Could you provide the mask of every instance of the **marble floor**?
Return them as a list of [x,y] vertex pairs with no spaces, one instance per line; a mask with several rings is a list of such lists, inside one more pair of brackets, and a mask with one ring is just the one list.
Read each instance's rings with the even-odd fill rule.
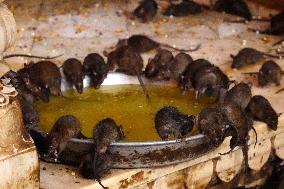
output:
[[[14,14],[17,24],[17,29],[18,33],[15,45],[6,52],[6,54],[17,53],[25,53],[42,56],[64,55],[54,60],[59,66],[68,58],[73,57],[83,60],[88,53],[95,52],[102,54],[103,51],[109,49],[117,43],[118,39],[126,38],[134,34],[145,34],[157,41],[186,49],[201,44],[201,48],[197,51],[189,53],[194,59],[201,58],[205,58],[217,65],[229,75],[231,79],[237,79],[238,81],[247,80],[244,75],[229,68],[232,61],[230,54],[236,54],[241,48],[248,47],[253,47],[266,52],[275,52],[276,48],[272,48],[271,44],[280,39],[279,37],[260,35],[250,31],[249,28],[263,29],[267,27],[267,23],[254,21],[248,24],[240,23],[230,23],[225,21],[234,20],[237,18],[235,17],[207,10],[197,15],[193,15],[181,18],[165,17],[159,12],[153,21],[145,24],[131,18],[130,13],[139,1],[121,0],[112,1],[102,0],[37,0],[10,0],[6,2],[11,10]],[[67,171],[62,167],[53,167],[43,164],[41,168],[46,167],[54,171],[42,171],[42,188],[49,189],[63,188],[58,186],[58,182],[47,182],[53,179],[55,172],[64,170],[58,175],[63,183],[72,183],[69,188],[83,188],[91,185],[92,181],[78,180],[73,171]],[[277,91],[277,87],[273,86],[269,88],[265,88],[253,87],[253,93],[263,94],[272,99],[272,103],[276,110],[282,110],[281,104],[277,103],[277,97],[267,91]],[[13,58],[6,60],[12,69],[16,70],[22,67],[24,63],[37,60],[25,58]],[[260,14],[265,16],[276,11],[272,10],[266,10],[252,4],[254,14]],[[259,70],[260,65],[255,65],[243,70],[243,72]],[[154,56],[155,51],[143,55],[145,65],[149,57]],[[165,1],[159,0],[159,7],[164,8]],[[284,70],[284,60],[277,60],[278,64],[279,62]],[[123,174],[123,171],[120,170],[114,174]],[[62,173],[69,172],[68,176]]]

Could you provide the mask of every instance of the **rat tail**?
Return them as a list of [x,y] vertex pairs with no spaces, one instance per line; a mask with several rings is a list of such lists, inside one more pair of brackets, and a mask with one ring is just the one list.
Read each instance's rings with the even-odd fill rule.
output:
[[284,91],[284,88],[281,89],[277,91],[276,90],[276,94],[280,93],[280,92]]
[[264,30],[260,30],[252,28],[248,28],[249,31],[255,32],[260,34],[264,34],[271,35],[273,33],[270,29]]
[[284,43],[284,39],[281,40],[276,42],[271,46],[275,46],[281,44],[283,41]]
[[108,187],[106,187],[102,184],[100,179],[98,179],[100,178],[96,179],[100,186],[104,189],[108,189]]
[[232,23],[246,23],[250,21],[256,21],[265,22],[269,22],[272,20],[269,18],[253,18],[250,20],[244,19],[230,20],[225,20],[225,22]]
[[279,59],[282,59],[283,56],[279,55],[275,55],[267,53],[262,52],[263,54],[264,55],[268,57]]
[[151,102],[151,100],[145,85],[143,81],[140,73],[136,75],[138,76],[137,77],[140,84],[142,88],[143,92],[146,97],[146,98],[150,104]]
[[191,52],[199,50],[201,46],[201,44],[198,44],[195,48],[191,49],[182,49],[174,47],[168,44],[161,44],[161,46],[171,49],[176,51],[183,52]]
[[42,59],[46,59],[48,60],[57,58],[63,55],[64,54],[62,54],[55,56],[51,57],[47,56],[47,57],[42,56],[38,56],[23,54],[9,54],[11,55],[6,55],[2,58],[5,59],[6,59],[14,57],[22,57],[35,58]]
[[254,127],[252,125],[251,129],[254,131],[256,139],[254,146],[255,147],[257,143],[258,139],[257,133]]
[[248,75],[257,75],[259,73],[257,72],[246,72],[241,74]]

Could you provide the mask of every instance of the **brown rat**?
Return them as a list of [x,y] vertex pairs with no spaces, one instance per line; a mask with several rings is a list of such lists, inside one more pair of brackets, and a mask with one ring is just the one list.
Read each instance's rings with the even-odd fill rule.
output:
[[173,135],[174,139],[176,139],[185,137],[190,131],[192,131],[194,123],[193,120],[193,116],[189,116],[181,112],[175,107],[168,106],[161,109],[156,113],[155,118],[155,127],[159,135],[162,140],[169,140]]
[[110,118],[106,118],[98,123],[93,130],[93,135],[95,151],[96,155],[102,154],[106,152],[108,150],[107,149],[111,143],[118,141],[124,138],[124,134],[121,127],[116,124],[115,121]]
[[138,18],[143,22],[147,22],[153,19],[157,13],[158,9],[158,6],[155,0],[142,0],[138,6],[137,6],[133,12],[133,15]]
[[284,11],[281,11],[281,12],[271,17],[270,22],[270,28],[266,30],[262,31],[260,31],[260,33],[265,34],[275,35],[279,35],[284,34]]
[[175,56],[172,64],[171,65],[170,69],[172,73],[173,77],[176,81],[179,81],[180,76],[184,71],[189,64],[193,62],[193,60],[191,56],[185,53],[181,52]]
[[196,124],[199,131],[209,138],[209,139],[215,147],[218,147],[223,141],[226,136],[232,136],[230,143],[230,147],[232,151],[236,146],[241,145],[245,145],[247,141],[248,137],[248,132],[252,126],[252,119],[248,116],[245,113],[241,108],[241,107],[234,103],[223,103],[214,107],[210,107],[203,109],[196,119]]
[[[232,137],[230,144],[231,149],[238,145],[242,146],[247,145],[248,137],[249,137],[248,133],[251,128],[252,128],[253,122],[251,117],[246,114],[244,110],[242,110],[240,106],[235,103],[229,102],[227,103],[221,104],[220,103],[218,107],[223,115],[225,116],[226,120],[226,124],[231,125],[229,126],[234,127],[233,133],[235,133],[234,129],[235,130],[236,130],[238,134],[238,136],[232,135],[233,139]],[[237,140],[237,141],[234,140],[238,139]]]
[[247,110],[252,116],[255,120],[261,121],[267,124],[268,127],[273,130],[277,130],[278,122],[278,118],[279,116],[275,111],[268,100],[262,96],[258,95],[254,96],[253,96],[249,104],[248,105]]
[[269,83],[275,83],[277,86],[281,84],[280,83],[283,73],[280,66],[275,62],[270,60],[271,61],[266,61],[262,66],[259,71],[258,76],[258,82],[260,86],[265,86]]
[[75,117],[71,115],[66,115],[61,117],[57,120],[47,136],[47,149],[43,157],[44,160],[49,161],[56,162],[58,161],[58,157],[62,151],[63,151],[66,146],[66,144],[71,138],[76,136],[77,135],[81,132],[81,125],[79,120]]
[[128,75],[136,75],[142,88],[145,95],[149,102],[150,98],[141,76],[142,74],[143,64],[143,60],[140,54],[139,54],[130,47],[128,46],[121,46],[109,54],[108,59],[108,64],[111,65],[117,65],[119,71],[124,73]]
[[84,72],[85,74],[90,76],[92,81],[93,85],[96,89],[100,87],[104,80],[106,78],[109,71],[109,67],[111,67],[107,64],[106,64],[102,56],[96,53],[89,53],[85,58],[83,64]]
[[214,10],[218,11],[219,12],[226,12],[226,13],[242,17],[248,20],[251,20],[252,18],[252,16],[248,6],[245,1],[241,0],[217,0],[214,6]]
[[241,68],[246,66],[250,64],[254,64],[257,62],[265,59],[265,57],[280,58],[280,56],[276,55],[272,55],[267,53],[261,52],[252,48],[244,48],[240,50],[237,55],[231,55],[231,56],[233,60],[231,67],[232,68],[240,69]]
[[163,49],[159,49],[157,53],[153,59],[150,59],[145,69],[145,73],[144,71],[146,77],[149,78],[157,80],[169,80],[171,77],[172,76],[170,68],[172,67],[172,64],[174,64],[174,58],[171,52],[167,50]]
[[179,86],[182,91],[186,91],[192,88],[193,86],[192,81],[197,70],[203,67],[211,65],[212,64],[208,61],[204,59],[198,59],[187,65],[187,66],[183,72],[179,77]]
[[194,76],[191,81],[193,85],[194,89],[196,93],[196,98],[198,98],[205,95],[208,96],[217,98],[221,95],[220,94],[221,89],[228,89],[231,82],[225,74],[217,67],[213,65],[207,65],[209,66],[204,66],[198,69],[194,75]]
[[163,15],[169,16],[172,15],[176,17],[180,17],[187,16],[191,14],[197,14],[201,12],[202,11],[201,6],[193,1],[189,0],[183,0],[181,3],[177,4],[170,3],[169,7],[163,12]]
[[137,34],[131,36],[127,39],[123,39],[118,42],[118,46],[120,46],[122,44],[127,45],[132,48],[135,51],[138,53],[143,53],[159,48],[168,48],[176,51],[185,52],[189,52],[198,50],[200,47],[200,45],[199,45],[193,49],[182,49],[176,48],[168,44],[161,43],[157,42],[145,35]]
[[245,109],[249,103],[251,99],[252,95],[251,89],[249,85],[245,83],[239,83],[233,87],[225,94],[224,99],[224,103],[230,103],[228,102],[234,103],[241,107],[242,110],[246,110]]
[[85,178],[90,179],[96,179],[101,186],[105,189],[107,188],[101,182],[101,178],[103,177],[110,172],[110,170],[112,163],[112,158],[108,153],[100,154],[102,155],[98,156],[96,160],[94,160],[94,155],[93,153],[89,153],[85,155],[84,155],[82,159],[79,167],[79,171],[81,175]]
[[101,183],[100,179],[108,173],[111,167],[112,157],[107,151],[109,146],[114,142],[118,141],[124,138],[124,134],[121,127],[116,124],[115,121],[109,118],[106,118],[98,123],[93,130],[93,134],[94,146],[89,153],[84,156],[81,162],[79,169],[82,175],[86,178],[92,178],[96,179],[103,188],[106,188]]
[[57,96],[62,96],[61,89],[61,76],[59,68],[53,62],[49,61],[40,61],[38,62],[33,64],[29,66],[30,71],[29,74],[32,81],[43,88],[45,88],[49,90],[52,95]]
[[17,91],[21,97],[22,98],[27,101],[27,102],[32,103],[35,101],[35,98],[33,94],[29,90],[26,86],[24,82],[18,73],[11,70],[10,71],[3,75],[2,78],[6,79],[10,79],[10,82]]
[[268,85],[271,83],[273,83],[277,85],[278,87],[280,84],[280,83],[283,73],[280,66],[275,62],[271,60],[267,61],[261,66],[259,72],[255,72],[243,73],[246,74],[253,75],[257,75],[258,81],[259,86],[263,87]]
[[83,67],[81,63],[78,59],[73,58],[69,58],[64,62],[62,66],[63,72],[65,76],[67,81],[73,86],[75,86],[76,90],[81,94],[83,91],[83,77],[84,79]]
[[[31,94],[37,98],[38,98],[45,102],[49,102],[49,92],[46,88],[41,86],[33,80],[32,75],[34,74],[30,68],[32,64],[28,64],[30,65],[25,65],[25,67],[17,71],[18,77],[17,77],[18,82],[23,82],[24,84],[24,85]],[[24,88],[23,89],[24,91]]]
[[218,108],[212,107],[209,107],[205,108],[197,115],[196,120],[196,125],[200,133],[204,134],[205,136],[209,138],[210,141],[213,146],[218,147],[223,141],[226,135],[225,133],[226,131],[226,124],[225,122],[226,120],[224,116]]
[[243,152],[245,161],[245,165],[244,170],[245,168],[245,173],[247,172],[248,164],[248,147],[249,133],[250,129],[254,129],[252,130],[254,131],[256,136],[256,140],[255,145],[257,141],[257,134],[254,128],[253,127],[253,121],[251,116],[241,109],[241,107],[234,103],[224,103],[226,104],[221,104],[220,103],[219,108],[226,119],[226,124],[230,126],[231,130],[228,135],[233,137],[232,138],[230,142],[230,146],[231,150],[224,154],[226,154],[232,151],[235,147],[239,145],[243,148]]

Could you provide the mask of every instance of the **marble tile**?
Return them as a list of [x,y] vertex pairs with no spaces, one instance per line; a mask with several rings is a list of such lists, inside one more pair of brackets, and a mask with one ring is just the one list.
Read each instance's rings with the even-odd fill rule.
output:
[[121,38],[127,36],[126,22],[126,18],[122,12],[122,8],[125,4],[124,1],[115,1],[115,3],[110,3],[107,1],[75,1],[73,0],[69,1],[59,2],[55,0],[51,0],[45,2],[41,13],[40,20],[41,21],[37,29],[38,34],[44,37],[47,36],[55,37],[80,38],[85,37],[89,38],[106,37],[115,36]]

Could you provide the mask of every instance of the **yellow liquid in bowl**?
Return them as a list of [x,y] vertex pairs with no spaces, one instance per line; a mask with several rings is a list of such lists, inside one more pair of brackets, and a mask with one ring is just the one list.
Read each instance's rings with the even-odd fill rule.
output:
[[146,85],[152,102],[150,105],[144,95],[140,86],[138,85],[117,85],[115,86],[103,86],[98,90],[91,88],[85,89],[83,94],[78,94],[75,90],[70,90],[64,93],[64,97],[51,97],[50,102],[46,103],[39,101],[35,104],[40,116],[40,128],[48,132],[59,117],[65,115],[70,114],[75,116],[80,120],[83,134],[88,137],[92,137],[92,131],[94,126],[101,120],[108,117],[114,119],[118,125],[122,125],[125,136],[125,141],[133,141],[137,142],[148,141],[159,141],[160,139],[155,129],[155,125],[154,120],[156,112],[161,108],[165,106],[174,106],[184,113],[191,115],[196,115],[204,108],[210,105],[212,100],[208,98],[200,99],[199,101],[195,100],[193,91],[184,95],[183,95],[177,87],[152,85]]

